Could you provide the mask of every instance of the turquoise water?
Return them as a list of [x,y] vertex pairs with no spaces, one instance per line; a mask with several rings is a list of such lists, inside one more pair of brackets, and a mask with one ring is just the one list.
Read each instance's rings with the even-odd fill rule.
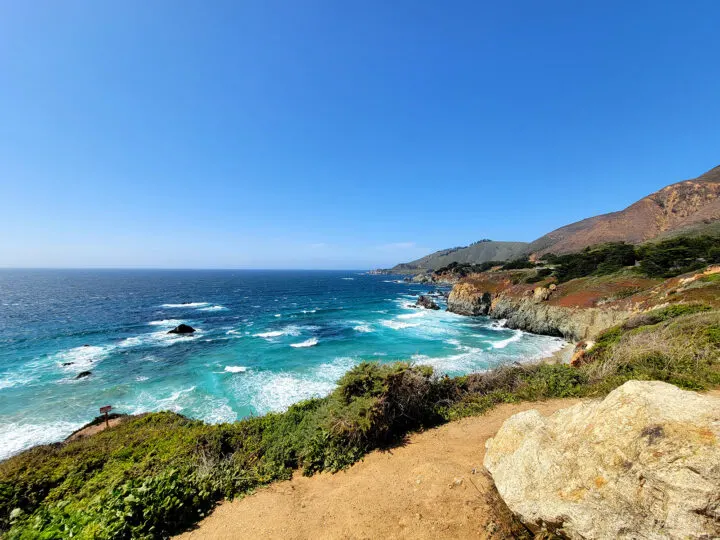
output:
[[[502,328],[501,322],[413,308],[417,295],[436,290],[434,286],[403,283],[398,277],[366,275],[360,272],[284,271],[236,271],[0,270],[0,459],[35,444],[60,440],[98,414],[98,408],[109,403],[117,412],[136,413],[168,409],[210,422],[229,422],[253,414],[283,410],[296,401],[329,393],[342,373],[363,360],[381,361],[409,360],[434,366],[439,372],[455,375],[486,369],[500,363],[540,358],[560,348],[562,340]],[[191,336],[168,335],[167,331],[182,322],[199,330]],[[81,371],[92,371],[90,377],[75,379]]]

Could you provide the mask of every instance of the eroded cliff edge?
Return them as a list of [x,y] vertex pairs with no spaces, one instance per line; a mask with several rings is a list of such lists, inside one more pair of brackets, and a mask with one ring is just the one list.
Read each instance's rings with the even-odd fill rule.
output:
[[527,271],[500,271],[471,275],[459,281],[453,288],[448,298],[448,311],[463,315],[474,316],[483,315],[506,320],[506,327],[537,333],[563,337],[570,341],[586,340],[609,328],[622,323],[637,313],[670,303],[699,301],[708,302],[708,298],[701,297],[702,289],[696,286],[705,274],[720,272],[717,266],[706,270],[666,280],[648,278],[623,272],[608,276],[582,278],[559,284],[551,283],[534,284],[525,282]]

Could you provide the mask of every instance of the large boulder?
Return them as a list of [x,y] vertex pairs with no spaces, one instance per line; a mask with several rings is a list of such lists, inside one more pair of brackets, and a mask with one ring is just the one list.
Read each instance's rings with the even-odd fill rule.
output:
[[667,383],[629,381],[602,400],[577,404],[545,418],[535,409],[518,414],[506,421],[495,437],[487,442],[484,463],[508,507],[533,531],[548,530],[573,539],[608,538],[644,539],[687,538],[720,538],[720,398],[681,390]]

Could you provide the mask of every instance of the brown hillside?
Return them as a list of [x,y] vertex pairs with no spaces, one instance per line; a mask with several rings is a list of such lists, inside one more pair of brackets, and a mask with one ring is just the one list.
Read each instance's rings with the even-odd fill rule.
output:
[[531,243],[529,247],[530,253],[537,255],[551,252],[556,254],[574,252],[589,246],[606,242],[619,241],[638,243],[656,238],[680,229],[689,229],[696,225],[720,221],[720,165],[697,178],[672,184],[640,200],[623,210],[589,218],[557,229]]

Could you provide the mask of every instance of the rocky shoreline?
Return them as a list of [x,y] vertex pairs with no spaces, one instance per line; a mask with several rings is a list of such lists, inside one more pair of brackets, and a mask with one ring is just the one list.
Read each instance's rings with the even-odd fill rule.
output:
[[553,287],[537,287],[520,297],[501,291],[490,292],[470,282],[460,282],[453,287],[447,301],[448,311],[461,315],[474,316],[482,315],[505,320],[508,328],[517,329],[534,333],[561,337],[574,342],[589,338],[605,329],[625,321],[632,315],[631,311],[609,307],[605,308],[591,307],[585,308],[551,305],[546,302],[554,293]]
[[589,308],[574,308],[550,305],[546,302],[552,293],[552,289],[541,287],[535,288],[532,295],[519,298],[501,292],[495,294],[478,288],[471,283],[461,283],[454,286],[448,298],[448,311],[461,315],[476,316],[482,315],[505,320],[508,328],[517,329],[534,333],[557,336],[573,342],[587,339],[605,329],[620,323],[629,318],[632,312],[623,310],[593,307]]

